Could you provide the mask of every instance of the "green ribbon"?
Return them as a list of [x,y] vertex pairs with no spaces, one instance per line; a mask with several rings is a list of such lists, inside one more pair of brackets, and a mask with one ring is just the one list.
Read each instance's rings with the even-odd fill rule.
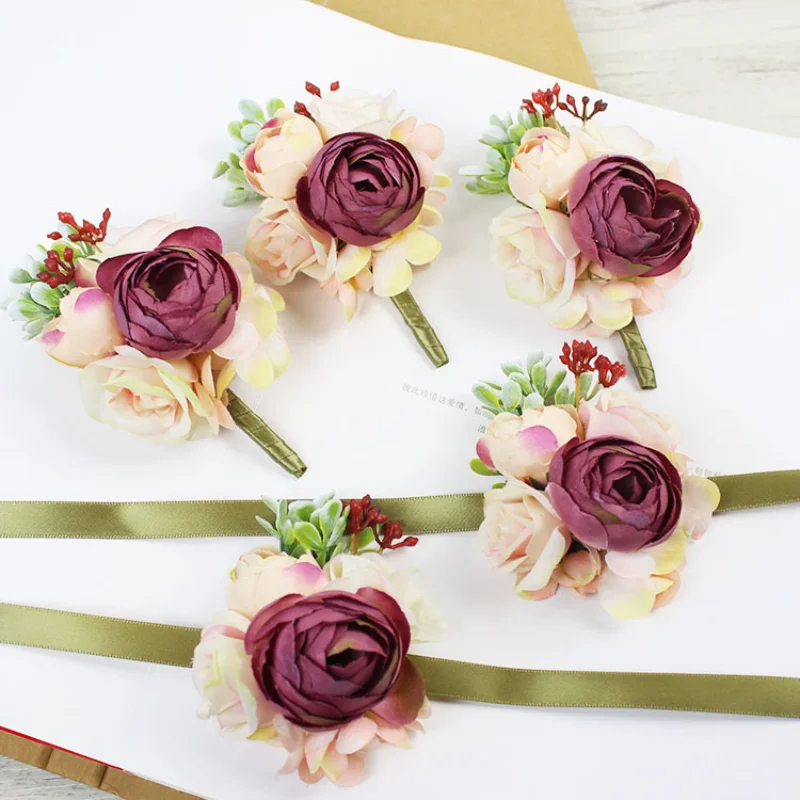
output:
[[[652,709],[800,718],[800,678],[738,675],[534,670],[509,668],[421,656],[411,656],[425,679],[427,694],[433,699],[450,699],[517,706]],[[0,643],[177,666],[190,668],[194,650],[200,638],[201,629],[95,616],[78,613],[14,605],[0,604]]]
[[418,342],[435,367],[439,368],[449,363],[449,358],[440,340],[410,292],[407,290],[391,298],[391,299]]
[[299,478],[306,472],[307,468],[296,452],[233,392],[228,389],[228,411],[239,429],[245,433],[280,466],[294,477]]
[[629,360],[640,387],[644,390],[654,389],[657,387],[655,371],[635,318],[633,318],[629,324],[618,331],[626,349]]
[[[245,500],[209,501],[95,502],[49,501],[0,501],[0,538],[119,539],[168,539],[226,537],[262,535],[262,529],[253,521],[257,514],[274,521],[268,508],[259,501]],[[401,520],[408,535],[431,534],[477,530],[483,519],[483,494],[477,493],[433,496],[377,499],[373,500],[389,518]],[[800,502],[800,469],[717,477],[711,478],[721,489],[721,501],[716,513]]]

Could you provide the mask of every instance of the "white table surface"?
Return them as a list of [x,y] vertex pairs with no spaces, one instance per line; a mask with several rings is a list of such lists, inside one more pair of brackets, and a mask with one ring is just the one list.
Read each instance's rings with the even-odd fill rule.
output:
[[[712,119],[791,136],[800,136],[800,4],[793,0],[566,0],[599,86],[615,94]],[[0,756],[0,796],[5,800],[96,800],[110,796]]]

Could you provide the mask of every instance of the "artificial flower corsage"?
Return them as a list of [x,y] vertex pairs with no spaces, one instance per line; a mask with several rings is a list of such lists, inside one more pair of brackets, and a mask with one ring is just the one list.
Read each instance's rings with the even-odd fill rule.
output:
[[[473,469],[481,474],[502,476],[502,482],[485,494],[484,519],[478,533],[484,553],[498,567],[514,575],[516,592],[525,599],[549,599],[562,586],[584,595],[597,594],[602,607],[617,618],[635,619],[668,602],[677,592],[688,543],[703,535],[720,500],[720,490],[713,481],[687,473],[688,459],[678,451],[678,431],[670,421],[647,410],[632,397],[612,388],[625,373],[625,367],[599,354],[591,342],[565,344],[560,360],[568,369],[552,373],[541,353],[532,354],[524,365],[509,362],[502,367],[508,379],[503,387],[485,381],[473,387],[476,395],[494,417],[477,446]],[[567,370],[574,376],[574,389],[566,382]]]
[[258,520],[273,537],[267,544],[243,555],[230,573],[225,610],[205,628],[193,660],[193,680],[203,699],[200,717],[214,719],[223,733],[265,742],[285,749],[289,755],[280,773],[296,772],[306,784],[326,778],[342,786],[356,785],[363,776],[365,751],[378,741],[410,748],[410,732],[422,730],[421,720],[430,714],[423,678],[407,654],[411,643],[438,638],[440,618],[414,582],[412,569],[395,569],[381,553],[418,543],[415,537],[404,537],[401,523],[388,521],[368,498],[343,502],[330,495],[317,501],[265,501],[272,513],[273,521]]
[[113,244],[106,241],[111,211],[105,211],[99,224],[77,221],[71,213],[59,213],[59,229],[48,234],[48,245],[10,278],[22,291],[8,303],[8,313],[22,322],[26,337],[37,339],[49,356],[66,365],[81,368],[82,392],[86,410],[94,419],[151,440],[171,442],[217,435],[221,428],[240,427],[288,471],[298,476],[306,470],[298,456],[227,388],[235,376],[258,388],[266,388],[288,366],[289,354],[276,317],[285,306],[278,292],[255,284],[248,261],[236,252],[223,255],[222,239],[212,230],[184,221],[157,217],[123,233]]
[[286,285],[301,272],[317,281],[324,290],[338,297],[349,320],[356,313],[359,293],[371,290],[378,296],[391,298],[434,365],[441,368],[448,360],[444,348],[409,292],[413,266],[427,265],[438,256],[442,244],[426,229],[443,221],[441,210],[445,197],[439,189],[451,181],[434,165],[444,148],[444,132],[430,123],[419,124],[414,116],[403,117],[394,93],[384,97],[353,89],[340,88],[337,81],[325,90],[306,82],[309,101],[287,108],[281,100],[271,99],[263,110],[255,101],[245,100],[238,105],[244,119],[230,124],[228,129],[238,145],[227,161],[219,162],[214,177],[226,175],[231,185],[224,202],[233,206],[252,200],[263,200],[247,230],[246,254],[269,284]]
[[[663,308],[665,291],[675,285],[688,270],[687,258],[700,225],[700,212],[683,185],[676,160],[667,164],[658,157],[653,144],[629,127],[605,127],[594,118],[608,107],[601,99],[589,109],[590,99],[583,96],[580,110],[571,94],[562,100],[558,83],[551,89],[536,92],[524,100],[516,118],[494,116],[481,141],[490,148],[486,167],[468,167],[461,173],[475,177],[466,187],[478,194],[509,193],[518,202],[494,219],[491,226],[493,261],[505,274],[507,292],[514,298],[543,306],[550,322],[558,328],[605,336],[619,331],[641,388],[656,388],[655,372],[634,318]],[[558,111],[573,115],[580,124],[567,129],[555,118]]]

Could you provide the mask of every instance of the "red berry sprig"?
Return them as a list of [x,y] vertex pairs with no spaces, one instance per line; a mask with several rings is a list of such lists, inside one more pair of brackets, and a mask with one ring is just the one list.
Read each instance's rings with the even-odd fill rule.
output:
[[534,91],[529,99],[525,97],[522,101],[522,108],[531,114],[535,114],[538,109],[541,113],[543,118],[547,119],[553,116],[557,110],[565,111],[585,124],[595,116],[608,108],[608,104],[601,99],[595,101],[589,113],[590,98],[586,96],[581,97],[582,108],[579,112],[574,96],[567,94],[564,101],[560,100],[561,86],[557,83],[550,89]]
[[560,360],[576,378],[585,373],[594,372],[594,367],[591,362],[597,356],[598,352],[597,348],[588,340],[584,342],[573,340],[571,348],[569,344],[564,343]]
[[344,500],[344,507],[350,509],[346,530],[351,539],[351,552],[357,553],[360,535],[364,530],[371,527],[375,534],[375,539],[380,548],[380,552],[398,549],[402,547],[414,547],[418,542],[418,538],[411,536],[406,537],[401,523],[396,521],[389,521],[387,516],[381,512],[379,508],[372,504],[370,495],[365,495],[361,500]]
[[609,388],[617,383],[626,373],[626,366],[619,362],[613,362],[604,355],[598,355],[598,350],[589,340],[582,342],[573,339],[572,345],[564,343],[560,360],[575,377],[575,406],[578,407],[581,399],[581,386],[580,379],[581,375],[596,372],[599,382],[604,388]]
[[[105,240],[111,213],[108,207],[103,213],[100,223],[96,225],[84,219],[82,224],[78,224],[73,214],[66,212],[58,212],[59,221],[74,229],[67,237],[72,242],[83,242],[93,246]],[[48,234],[46,238],[56,241],[64,238],[60,232],[55,231]]]

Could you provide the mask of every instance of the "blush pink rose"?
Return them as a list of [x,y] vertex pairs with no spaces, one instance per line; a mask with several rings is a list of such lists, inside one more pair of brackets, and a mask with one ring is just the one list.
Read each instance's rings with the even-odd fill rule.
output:
[[498,414],[491,422],[486,433],[479,441],[477,448],[478,456],[485,465],[500,472],[506,477],[522,480],[531,479],[540,483],[545,483],[550,463],[556,451],[577,435],[577,424],[574,410],[570,407],[549,406],[525,409],[521,415],[506,413]]
[[544,211],[544,217],[537,210],[515,205],[493,219],[490,228],[493,262],[504,273],[507,292],[512,297],[529,303],[564,302],[570,297],[575,283],[580,252],[570,230],[568,217],[557,211]]
[[523,137],[511,165],[508,177],[509,188],[516,199],[527,206],[533,206],[538,195],[543,195],[548,206],[555,209],[567,195],[570,186],[577,172],[587,161],[586,155],[577,141],[561,131],[546,127],[528,129]]
[[125,342],[115,320],[112,299],[99,288],[74,288],[59,303],[60,316],[48,323],[39,338],[40,343],[51,357],[69,366],[84,367],[94,361],[114,353],[115,348]]
[[666,417],[655,413],[644,407],[632,396],[621,391],[605,389],[601,391],[595,400],[581,403],[579,413],[585,432],[585,439],[591,439],[612,436],[627,439],[668,454],[675,452],[679,443],[679,432],[674,422]]
[[255,140],[245,151],[241,159],[241,165],[248,182],[255,191],[267,197],[286,199],[295,198],[297,182],[306,174],[309,165],[323,143],[322,136],[316,124],[305,116],[285,108],[279,110],[276,115],[265,123]]
[[553,574],[570,546],[571,538],[544,494],[525,483],[511,479],[505,487],[486,492],[484,504],[484,520],[479,529],[479,540],[484,553],[495,566],[516,576],[516,592],[526,599],[545,599],[553,595],[559,586]]
[[269,283],[276,285],[290,284],[298,272],[314,267],[326,266],[333,240],[328,234],[311,227],[300,215],[294,202],[277,199],[266,199],[250,223],[247,232],[246,257],[258,268]]

